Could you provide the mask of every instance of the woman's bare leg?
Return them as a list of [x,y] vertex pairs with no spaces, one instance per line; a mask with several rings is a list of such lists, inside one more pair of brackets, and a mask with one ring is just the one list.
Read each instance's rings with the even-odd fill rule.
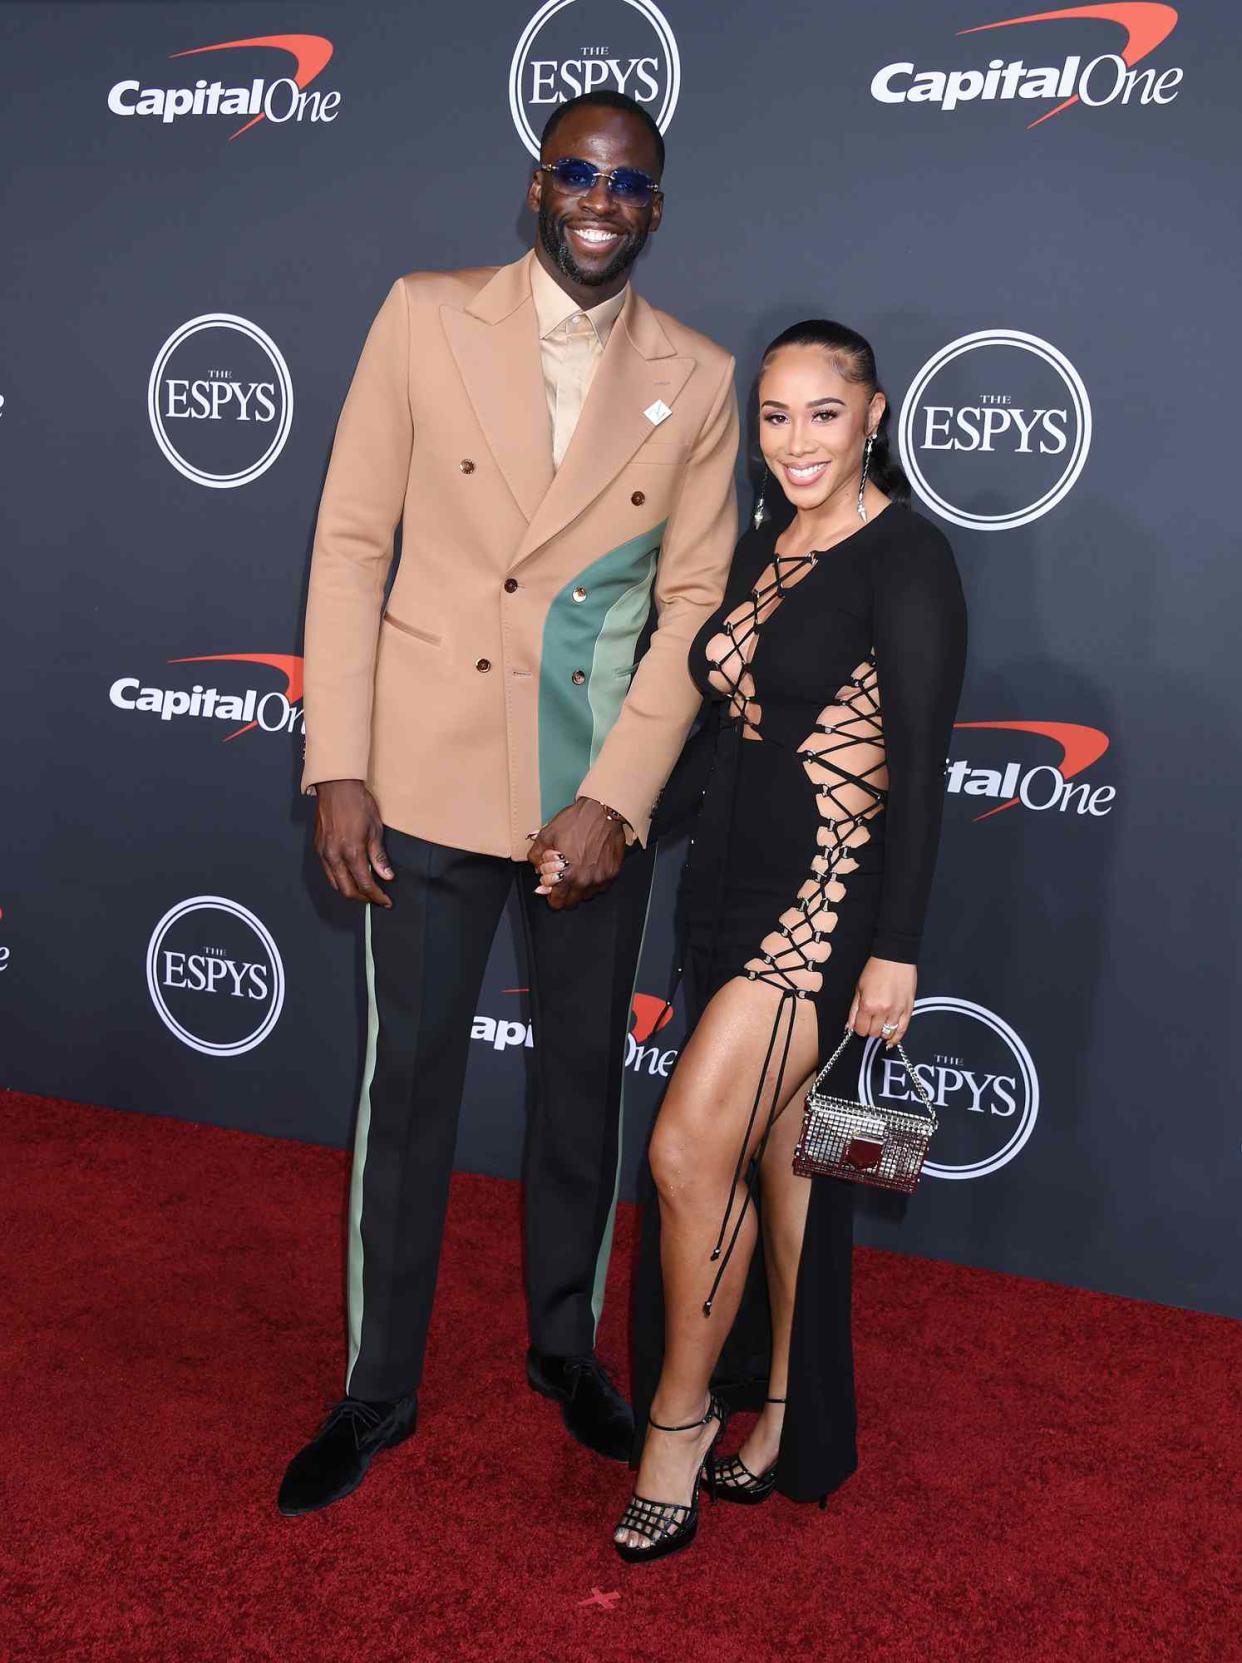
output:
[[[787,1394],[789,1357],[796,1289],[810,1195],[810,1180],[792,1172],[793,1153],[802,1125],[802,1104],[813,1077],[810,1073],[793,1092],[771,1134],[760,1172],[764,1260],[771,1315],[771,1360],[768,1382],[768,1397],[784,1399]],[[737,1455],[754,1476],[761,1476],[777,1459],[785,1412],[784,1402],[766,1404]]]
[[[651,1408],[651,1419],[668,1427],[696,1422],[707,1411],[710,1377],[738,1309],[754,1245],[756,1225],[753,1208],[748,1210],[708,1316],[702,1310],[719,1266],[711,1257],[761,1078],[762,1090],[747,1150],[747,1163],[760,1142],[770,1114],[787,1035],[791,1037],[780,1086],[780,1109],[792,1099],[816,1064],[817,1023],[811,1002],[784,998],[767,984],[738,978],[728,983],[713,997],[679,1059],[652,1138],[649,1158],[659,1198],[666,1325],[664,1363]],[[654,1501],[689,1503],[695,1475],[717,1430],[714,1422],[694,1432],[663,1433],[648,1429],[635,1492]],[[724,1242],[727,1247],[748,1192],[739,1182]],[[630,1531],[616,1536],[641,1548],[650,1544]]]

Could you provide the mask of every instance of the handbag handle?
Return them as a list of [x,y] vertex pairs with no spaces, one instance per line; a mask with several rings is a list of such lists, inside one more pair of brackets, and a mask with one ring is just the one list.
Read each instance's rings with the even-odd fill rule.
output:
[[[897,1041],[895,1045],[912,1086],[930,1118],[932,1133],[937,1129],[938,1117],[924,1086],[916,1074],[901,1042]],[[842,1039],[817,1076],[811,1088],[812,1093],[817,1091],[847,1046],[855,1031],[847,1023]]]

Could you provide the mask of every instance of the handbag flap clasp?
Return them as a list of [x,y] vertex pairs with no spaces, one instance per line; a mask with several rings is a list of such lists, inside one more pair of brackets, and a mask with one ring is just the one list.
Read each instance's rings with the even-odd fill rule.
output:
[[844,1151],[844,1159],[847,1164],[859,1170],[870,1170],[879,1165],[883,1152],[883,1143],[872,1137],[853,1137]]

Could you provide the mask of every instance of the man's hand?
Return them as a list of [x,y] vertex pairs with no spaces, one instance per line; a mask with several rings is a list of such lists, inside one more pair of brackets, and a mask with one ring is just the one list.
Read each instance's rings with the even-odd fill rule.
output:
[[376,883],[373,872],[390,881],[394,876],[382,843],[383,828],[377,804],[360,779],[323,781],[316,784],[317,809],[314,845],[330,884],[344,898],[391,908],[393,899]]
[[535,893],[546,894],[552,910],[566,910],[602,892],[618,875],[627,849],[623,821],[608,816],[603,805],[589,798],[580,798],[557,814],[534,838],[527,858],[540,873],[541,882]]

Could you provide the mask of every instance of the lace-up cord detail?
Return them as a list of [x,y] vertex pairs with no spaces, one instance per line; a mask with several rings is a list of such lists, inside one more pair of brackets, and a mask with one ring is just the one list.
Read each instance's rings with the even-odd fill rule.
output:
[[714,637],[708,644],[709,678],[717,690],[728,695],[731,714],[742,721],[744,733],[756,739],[761,712],[755,702],[755,690],[749,668],[762,623],[796,585],[815,567],[818,557],[816,553],[795,557],[776,554],[748,596],[721,624],[722,636]]
[[[868,822],[885,808],[888,781],[877,671],[871,654],[819,715],[815,728],[796,752],[813,786],[822,823],[817,834],[818,852],[796,902],[745,967],[746,978],[776,987],[780,1001],[711,1259],[718,1267],[702,1312],[708,1317],[752,1201],[749,1184],[734,1219],[738,1188],[749,1165],[760,1166],[780,1107],[796,1017],[796,1001],[810,997],[823,984],[819,965],[831,955],[827,937],[838,921],[834,907],[845,894],[844,876],[858,868],[853,852],[871,839]],[[762,623],[816,564],[816,554],[799,557],[776,556],[746,600],[722,622],[723,639],[715,636],[708,646],[711,682],[729,697],[731,714],[741,723],[743,740],[761,741],[762,713],[750,668]],[[779,1055],[765,1127],[751,1156],[751,1141],[760,1116],[768,1071],[779,1045]]]

